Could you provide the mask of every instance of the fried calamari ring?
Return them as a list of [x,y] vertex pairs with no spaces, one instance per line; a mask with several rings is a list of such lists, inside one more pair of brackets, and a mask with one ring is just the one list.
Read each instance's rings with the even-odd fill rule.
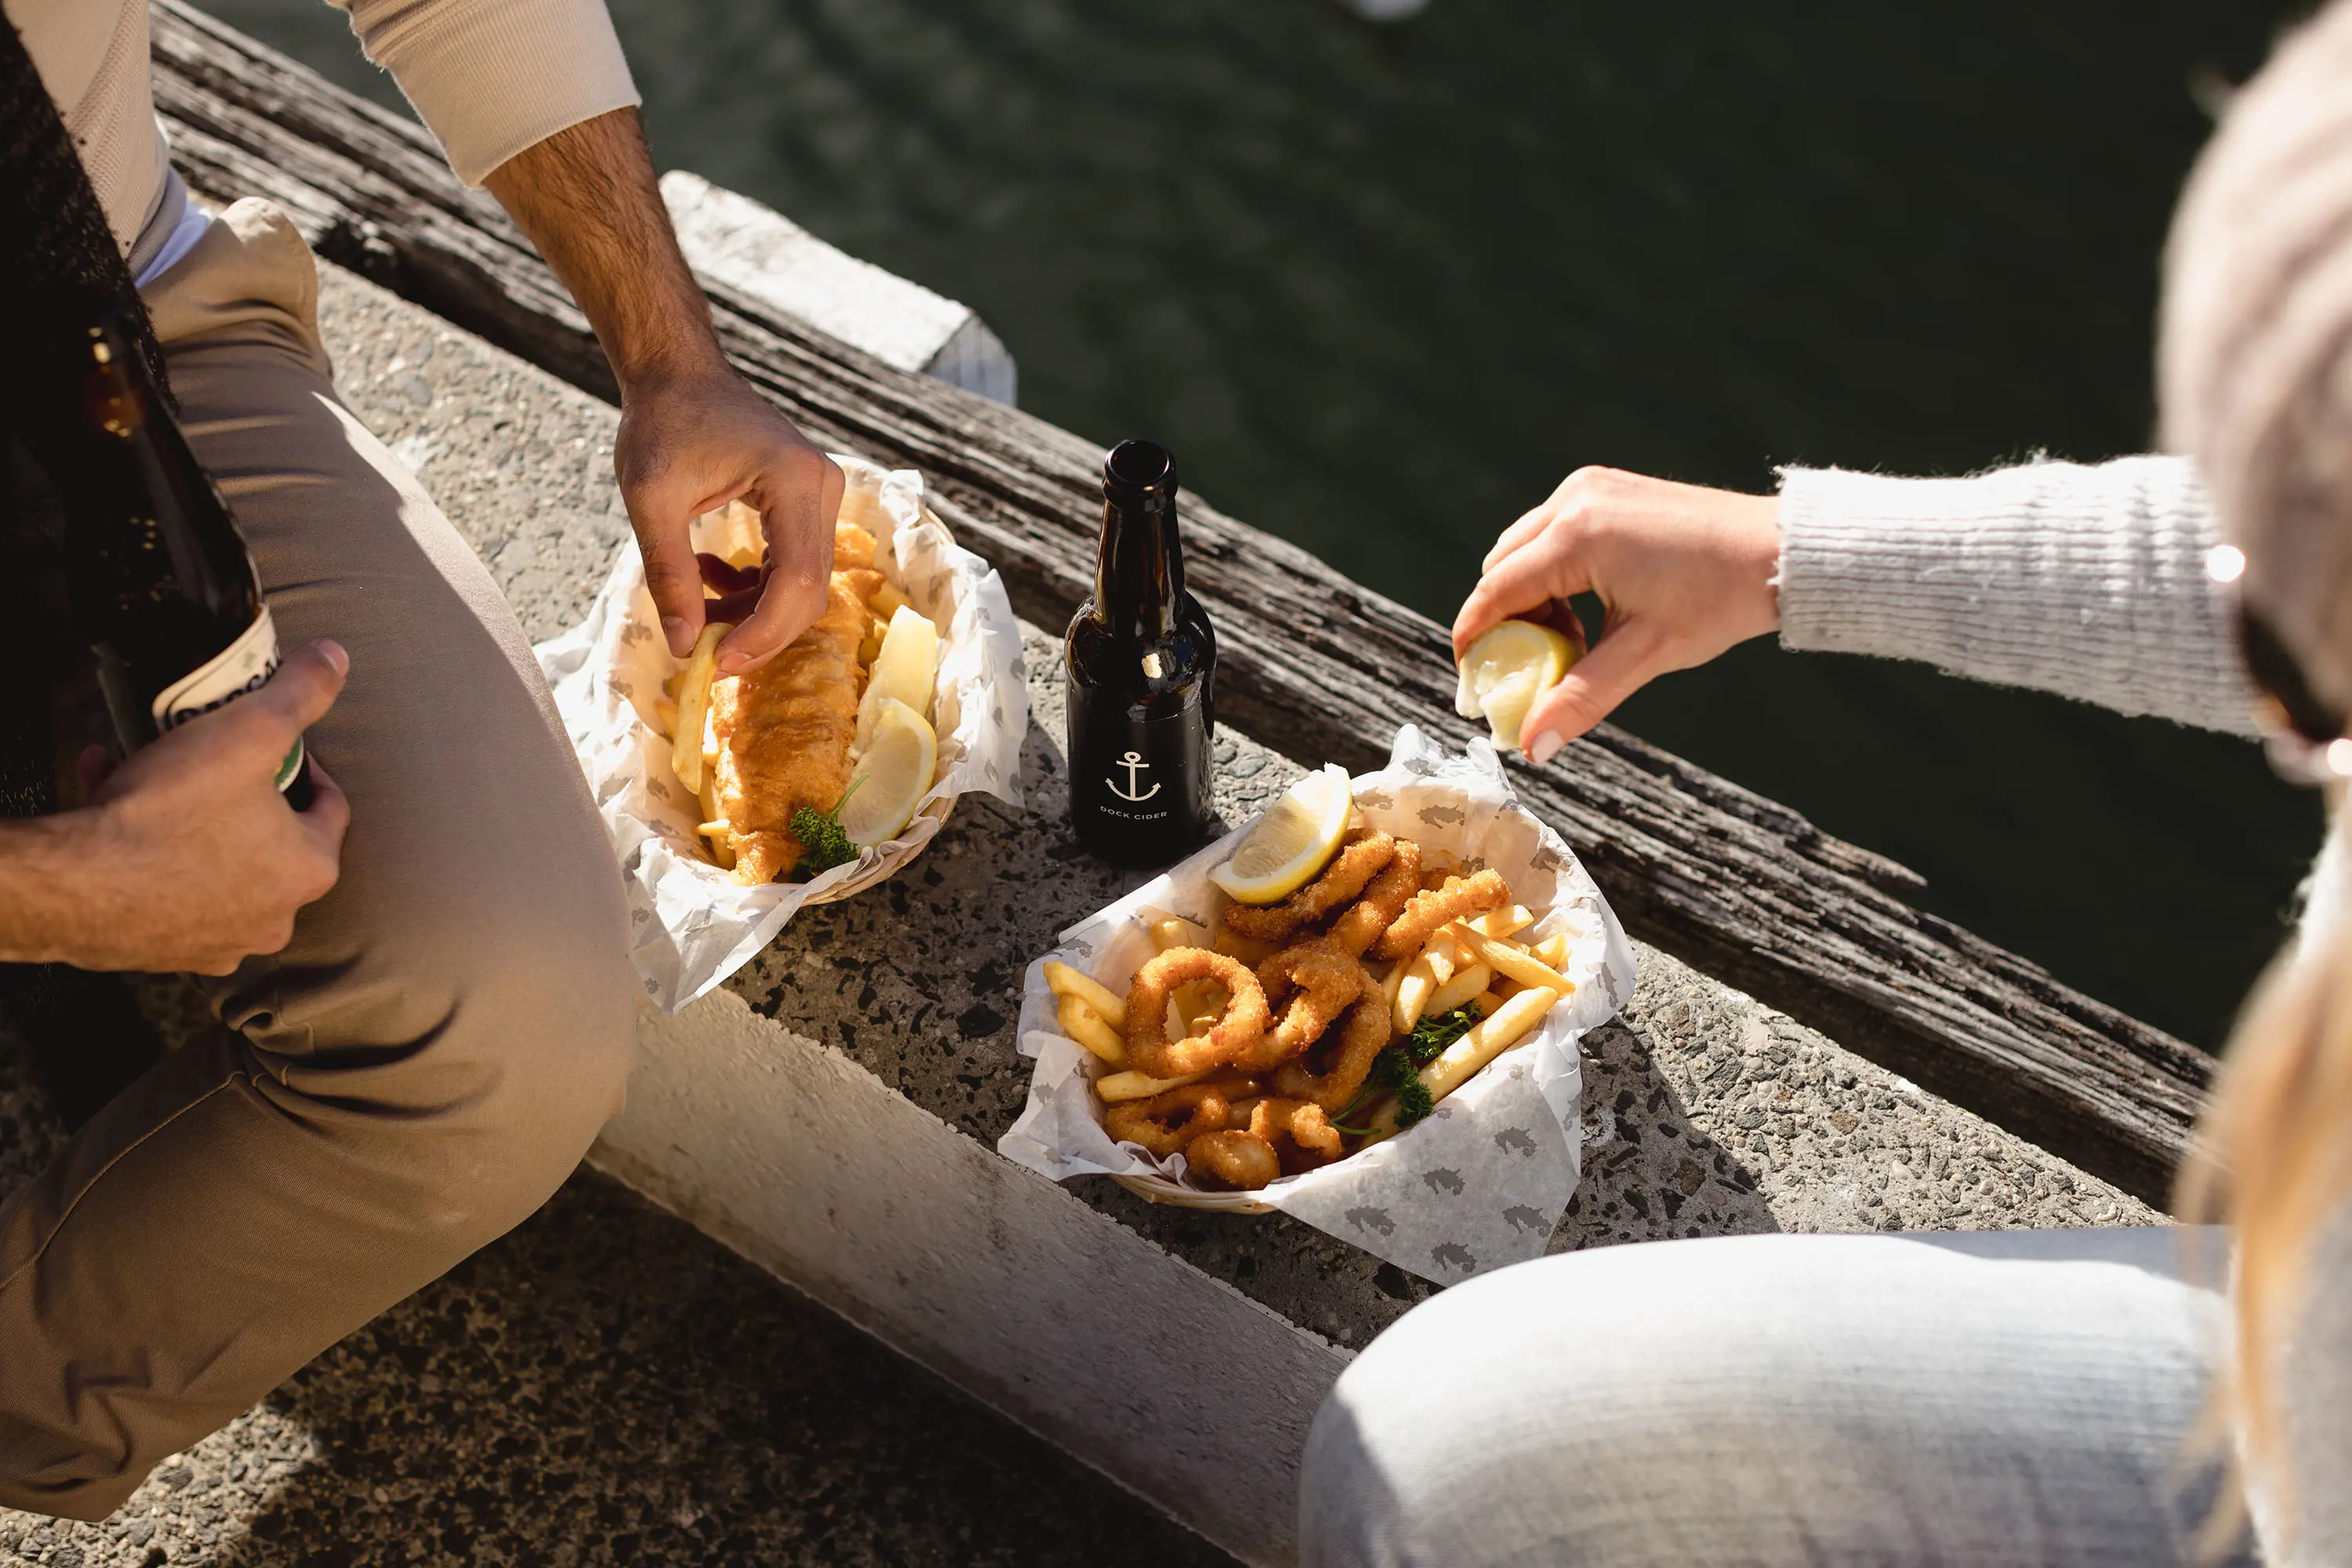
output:
[[1361,899],[1339,917],[1322,941],[1351,958],[1359,958],[1384,935],[1415,898],[1421,874],[1421,852],[1419,845],[1410,840],[1397,840],[1395,857],[1366,889]]
[[1443,925],[1508,905],[1511,892],[1500,873],[1489,867],[1468,878],[1451,880],[1439,889],[1416,894],[1382,936],[1378,951],[1381,958],[1398,959],[1415,953]]
[[1323,1108],[1311,1101],[1283,1098],[1267,1098],[1255,1101],[1248,1120],[1248,1131],[1275,1147],[1286,1173],[1310,1169],[1340,1157],[1341,1134],[1329,1121]]
[[1279,1157],[1271,1142],[1246,1131],[1223,1131],[1206,1134],[1189,1142],[1184,1151],[1189,1169],[1204,1179],[1204,1184],[1239,1190],[1255,1190],[1267,1185],[1281,1175]]
[[1316,879],[1278,904],[1260,907],[1234,904],[1226,910],[1223,922],[1236,934],[1263,941],[1281,941],[1357,897],[1395,856],[1396,841],[1385,833],[1371,832],[1350,840]]
[[[1306,1058],[1285,1064],[1276,1074],[1273,1085],[1276,1093],[1285,1098],[1312,1100],[1328,1113],[1336,1113],[1352,1102],[1370,1073],[1373,1062],[1392,1036],[1392,1012],[1382,987],[1364,973],[1361,997],[1346,1014],[1334,1046],[1328,1034]],[[1320,1057],[1326,1063],[1318,1070],[1315,1060]]]
[[1103,1126],[1115,1142],[1137,1143],[1156,1155],[1175,1154],[1198,1136],[1232,1128],[1246,1118],[1235,1114],[1233,1101],[1243,1095],[1256,1093],[1256,1086],[1246,1079],[1186,1085],[1144,1100],[1124,1102],[1107,1108]]
[[1278,1018],[1259,1042],[1235,1057],[1234,1065],[1245,1071],[1267,1071],[1311,1047],[1361,994],[1361,964],[1318,940],[1294,946],[1266,960],[1257,970],[1257,977],[1269,997],[1296,991]]
[[[1249,969],[1235,959],[1200,948],[1176,947],[1159,953],[1137,971],[1127,999],[1128,1066],[1154,1077],[1171,1078],[1197,1074],[1226,1063],[1259,1042],[1272,1021],[1264,991]],[[1211,979],[1223,985],[1231,999],[1222,1018],[1204,1035],[1171,1042],[1167,1036],[1166,1015],[1171,993],[1179,985],[1196,979]]]

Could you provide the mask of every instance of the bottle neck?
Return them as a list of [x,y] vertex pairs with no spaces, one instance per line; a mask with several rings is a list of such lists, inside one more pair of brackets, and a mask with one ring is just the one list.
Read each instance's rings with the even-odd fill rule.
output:
[[1141,643],[1163,642],[1172,637],[1179,621],[1183,593],[1181,553],[1175,508],[1167,500],[1127,502],[1116,497],[1107,501],[1098,554],[1095,597],[1097,613],[1116,637]]

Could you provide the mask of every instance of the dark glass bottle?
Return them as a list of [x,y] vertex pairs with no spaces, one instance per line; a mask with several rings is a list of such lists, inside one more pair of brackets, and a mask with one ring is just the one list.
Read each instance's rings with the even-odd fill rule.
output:
[[1207,616],[1184,588],[1174,458],[1165,448],[1149,440],[1127,440],[1110,451],[1105,462],[1105,507],[1094,595],[1076,614],[1066,632],[1067,738],[1073,823],[1082,846],[1100,858],[1125,867],[1167,866],[1201,844],[1212,823],[1215,641]]
[[[260,688],[278,665],[279,647],[256,569],[224,499],[196,459],[117,315],[109,312],[60,352],[69,406],[57,411],[40,458],[62,500],[65,520],[63,552],[76,618],[97,657],[99,679],[125,750],[140,748],[176,726]],[[306,809],[311,796],[299,740],[278,769],[277,783],[295,809]]]

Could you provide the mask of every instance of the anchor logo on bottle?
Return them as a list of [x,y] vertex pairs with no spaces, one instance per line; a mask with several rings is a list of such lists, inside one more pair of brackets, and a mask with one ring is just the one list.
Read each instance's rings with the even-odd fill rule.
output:
[[1131,803],[1139,803],[1150,799],[1160,792],[1161,785],[1156,781],[1147,792],[1135,793],[1139,782],[1139,773],[1150,770],[1150,764],[1143,761],[1139,752],[1129,749],[1114,766],[1125,768],[1129,775],[1128,787],[1123,790],[1113,781],[1106,779],[1106,786],[1115,795]]

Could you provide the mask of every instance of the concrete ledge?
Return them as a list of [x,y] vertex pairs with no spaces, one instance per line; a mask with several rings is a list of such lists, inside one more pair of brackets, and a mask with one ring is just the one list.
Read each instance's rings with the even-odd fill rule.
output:
[[891,1092],[862,1067],[792,1032],[721,990],[672,1019],[648,1008],[640,1026],[645,1057],[626,1112],[608,1128],[592,1157],[604,1169],[1242,1556],[1254,1563],[1290,1560],[1295,1472],[1279,1458],[1237,1464],[1232,1440],[1246,1435],[1252,1455],[1292,1456],[1347,1356],[1261,1305],[1216,1282]]
[[662,175],[660,186],[686,257],[698,275],[719,281],[909,372],[927,374],[1009,405],[1017,403],[1017,368],[1004,345],[970,308],[842,252],[765,205],[683,170]]
[[[968,800],[915,866],[866,897],[803,913],[771,948],[688,1017],[650,1020],[631,1106],[594,1156],[635,1186],[1253,1562],[1285,1562],[1292,1536],[1289,1472],[1313,1403],[1342,1361],[1433,1288],[1285,1216],[1222,1216],[1153,1207],[1101,1180],[1058,1188],[999,1162],[991,1148],[1021,1106],[1027,1069],[1013,1047],[1013,995],[1022,966],[1064,926],[1139,881],[1087,859],[1067,831],[1055,639],[1029,627],[1034,724],[1024,750],[1025,811]],[[1642,985],[1623,1017],[1585,1042],[1586,1180],[1550,1244],[1554,1250],[1670,1237],[1767,1231],[2150,1224],[2147,1207],[1662,954],[1643,949]],[[536,638],[577,620],[625,529],[609,469],[614,411],[331,266],[320,308],[346,398],[362,420],[420,467],[425,484],[482,554]],[[1297,775],[1298,764],[1237,733],[1219,732],[1219,809],[1237,820]]]

